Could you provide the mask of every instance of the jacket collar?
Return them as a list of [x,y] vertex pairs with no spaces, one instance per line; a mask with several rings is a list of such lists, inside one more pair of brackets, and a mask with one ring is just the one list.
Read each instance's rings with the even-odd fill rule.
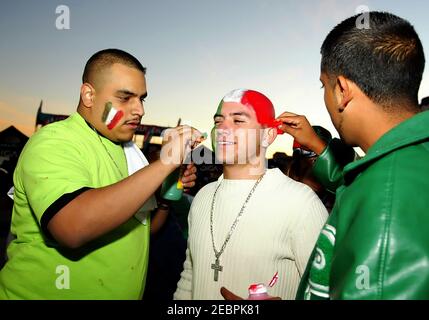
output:
[[346,185],[350,184],[358,174],[371,164],[379,159],[392,152],[410,145],[418,143],[429,139],[429,111],[425,111],[417,114],[401,123],[386,133],[372,146],[370,148],[365,156],[361,159],[347,165],[344,169],[344,177]]

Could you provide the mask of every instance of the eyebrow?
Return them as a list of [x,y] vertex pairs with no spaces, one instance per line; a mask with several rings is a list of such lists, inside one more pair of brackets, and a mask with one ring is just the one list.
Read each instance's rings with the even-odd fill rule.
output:
[[[251,117],[249,113],[245,112],[234,112],[236,113],[231,113],[228,115],[233,116],[244,116],[250,119],[250,117]],[[222,114],[215,114],[213,118],[215,119],[216,117],[220,117],[225,118]]]
[[[138,94],[133,92],[126,89],[120,89],[122,90],[117,90],[116,93],[117,95],[134,96],[138,96]],[[146,98],[148,95],[148,93],[146,92],[139,97],[141,98]]]

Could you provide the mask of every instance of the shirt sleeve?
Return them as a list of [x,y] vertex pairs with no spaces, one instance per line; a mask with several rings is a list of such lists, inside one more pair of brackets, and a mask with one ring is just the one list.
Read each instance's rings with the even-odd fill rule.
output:
[[302,278],[304,272],[310,256],[313,250],[321,230],[327,219],[328,215],[327,211],[320,199],[312,192],[312,193],[307,201],[305,206],[301,214],[292,237],[292,248],[299,273]]
[[181,274],[179,282],[177,283],[177,287],[173,297],[174,300],[192,300],[192,288],[193,268],[192,255],[191,250],[190,241],[192,237],[192,221],[193,207],[191,204],[191,208],[188,216],[189,234],[187,243],[186,258],[183,266],[183,270]]
[[174,294],[173,299],[176,300],[191,300],[192,298],[192,261],[190,252],[189,247],[189,245],[186,251],[186,259],[184,263],[184,269],[181,274],[181,277],[177,285],[177,288]]
[[340,139],[333,138],[323,152],[319,156],[316,161],[313,168],[313,173],[320,183],[330,192],[335,193],[336,189],[344,183],[343,174],[344,166],[356,159],[357,155],[352,147],[345,145]]
[[16,178],[17,189],[23,193],[28,203],[42,228],[46,232],[46,225],[53,216],[66,205],[80,194],[91,187],[91,179],[81,148],[71,141],[57,137],[43,137],[30,142],[29,146],[24,151],[16,174]]

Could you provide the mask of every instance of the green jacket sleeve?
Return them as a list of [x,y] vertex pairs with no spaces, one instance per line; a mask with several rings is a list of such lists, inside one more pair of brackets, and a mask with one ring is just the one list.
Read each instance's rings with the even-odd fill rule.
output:
[[343,167],[356,159],[356,155],[353,148],[346,145],[339,139],[334,138],[329,143],[325,150],[320,154],[313,167],[313,174],[328,191],[335,193],[336,189],[344,183],[343,176]]

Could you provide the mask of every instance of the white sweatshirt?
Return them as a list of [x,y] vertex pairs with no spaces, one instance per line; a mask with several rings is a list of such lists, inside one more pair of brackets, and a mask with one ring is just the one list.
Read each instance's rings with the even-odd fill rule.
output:
[[245,299],[248,295],[248,287],[252,284],[261,283],[268,284],[277,271],[279,277],[278,281],[273,287],[268,289],[268,294],[286,299],[294,299],[301,278],[320,231],[328,216],[326,209],[315,193],[308,187],[289,178],[276,168],[268,170],[250,199],[220,259],[220,264],[223,268],[218,277],[218,281],[214,282],[214,271],[210,266],[215,263],[215,256],[212,244],[210,229],[210,209],[216,187],[221,183],[216,196],[213,218],[214,241],[217,250],[219,251],[233,223],[256,180],[230,180],[220,177],[217,182],[210,183],[199,191],[193,201],[188,218],[189,224],[188,246],[183,270],[173,299],[195,299],[199,300],[214,299],[223,299],[219,290],[223,286]]

